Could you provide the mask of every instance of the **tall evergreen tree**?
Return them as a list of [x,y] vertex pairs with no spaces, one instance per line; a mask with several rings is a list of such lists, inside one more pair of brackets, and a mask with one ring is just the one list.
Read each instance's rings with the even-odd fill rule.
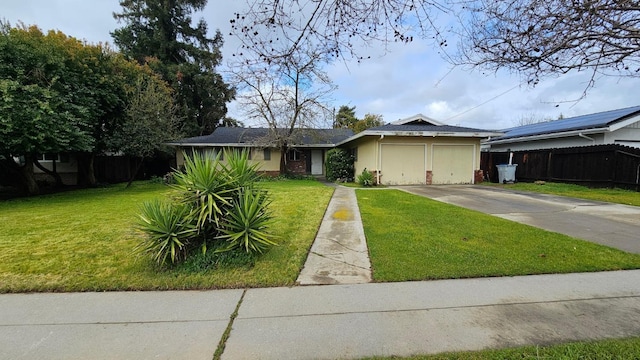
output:
[[351,107],[345,105],[341,105],[335,117],[334,124],[334,128],[352,128],[353,124],[355,124],[358,120],[355,115],[355,106]]
[[175,91],[182,132],[188,135],[201,135],[211,133],[225,116],[227,111],[226,104],[234,98],[235,92],[215,70],[222,58],[220,50],[223,43],[222,35],[218,29],[212,39],[207,36],[207,24],[202,18],[193,26],[191,14],[204,9],[208,0],[120,0],[122,12],[113,14],[115,19],[123,22],[124,26],[111,33],[115,43],[126,56],[136,60],[140,63],[147,63],[166,80]]

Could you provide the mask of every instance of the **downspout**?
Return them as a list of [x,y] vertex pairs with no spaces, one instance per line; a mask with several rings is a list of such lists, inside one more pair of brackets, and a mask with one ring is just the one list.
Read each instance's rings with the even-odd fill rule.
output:
[[377,170],[376,173],[376,183],[380,185],[380,170],[381,166],[380,151],[380,141],[384,139],[384,134],[381,134],[380,137],[377,142],[376,151]]
[[579,135],[578,136],[585,139],[592,141],[593,144],[595,144],[596,140],[593,138],[585,135],[581,132],[577,134]]

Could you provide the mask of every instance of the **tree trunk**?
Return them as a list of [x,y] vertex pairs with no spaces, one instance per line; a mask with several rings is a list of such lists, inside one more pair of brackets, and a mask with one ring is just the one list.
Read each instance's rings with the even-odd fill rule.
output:
[[24,189],[28,195],[38,195],[40,191],[39,192],[39,187],[35,179],[33,168],[34,163],[34,159],[33,155],[25,155],[25,164],[22,166],[18,166],[22,181]]
[[280,157],[280,166],[279,171],[280,175],[284,175],[287,173],[286,164],[287,145],[285,144],[281,146]]
[[77,182],[79,186],[86,186],[91,187],[96,186],[97,182],[94,171],[94,162],[95,154],[91,153],[77,153],[78,171],[78,180]]
[[125,189],[129,188],[132,183],[136,177],[143,164],[144,160],[144,157],[142,157],[141,156],[140,161],[136,167],[136,168],[133,174],[131,175],[129,180],[125,188]]

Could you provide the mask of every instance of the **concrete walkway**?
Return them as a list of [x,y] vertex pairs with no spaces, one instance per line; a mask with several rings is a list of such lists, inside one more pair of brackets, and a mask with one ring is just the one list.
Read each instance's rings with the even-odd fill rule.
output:
[[366,283],[371,281],[371,268],[366,241],[354,189],[342,186],[337,186],[329,204],[305,264],[296,282],[302,285],[337,284],[347,284]]
[[[0,359],[211,359],[227,327],[231,328],[222,360],[255,359],[356,359],[372,356],[399,356],[527,345],[541,345],[559,342],[640,336],[640,270],[594,273],[412,282],[208,291],[39,294],[0,294]],[[237,308],[237,318],[231,320]]]
[[476,185],[438,185],[436,186],[399,186],[394,188],[448,203],[501,217],[506,219],[579,238],[626,251],[640,254],[640,207],[543,194],[519,192]]

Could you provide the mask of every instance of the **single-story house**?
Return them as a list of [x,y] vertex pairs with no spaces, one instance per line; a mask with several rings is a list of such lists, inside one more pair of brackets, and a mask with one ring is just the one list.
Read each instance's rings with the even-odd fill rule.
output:
[[483,150],[499,152],[560,148],[608,144],[617,144],[635,147],[640,147],[640,106],[608,111],[521,126],[504,130],[504,135],[491,138],[483,143]]
[[[420,114],[389,124],[365,130],[355,135],[348,129],[317,129],[299,130],[299,137],[291,146],[292,150],[286,155],[286,166],[289,171],[300,174],[325,175],[324,162],[327,150],[338,146],[354,153],[356,176],[366,169],[374,173],[379,183],[393,185],[420,184],[471,184],[482,180],[483,176],[480,166],[480,139],[502,135],[501,133],[477,129],[445,125],[423,115]],[[251,159],[261,163],[261,169],[268,173],[277,173],[279,169],[280,150],[269,143],[269,129],[261,128],[232,128],[220,127],[209,135],[185,139],[170,143],[180,149],[177,153],[177,166],[184,164],[184,153],[191,151],[204,151],[215,154],[226,148],[242,148],[250,150]]]
[[[260,162],[262,172],[269,174],[277,175],[280,169],[281,149],[274,145],[274,141],[278,136],[273,129],[261,128],[219,127],[212,133],[208,135],[189,138],[176,141],[168,144],[178,147],[176,162],[178,167],[184,165],[184,154],[194,151],[206,152],[215,156],[227,149],[247,149],[251,160]],[[297,129],[290,138],[289,150],[285,157],[286,169],[295,174],[325,175],[325,165],[326,152],[335,147],[335,144],[353,135],[351,129]]]
[[480,169],[480,139],[502,135],[498,132],[455,126],[445,125],[421,114],[417,115],[385,125],[368,129],[338,143],[337,146],[351,149],[356,158],[355,165],[356,176],[366,169],[374,173],[378,183],[390,185],[431,184],[471,184],[482,181],[483,175]]

